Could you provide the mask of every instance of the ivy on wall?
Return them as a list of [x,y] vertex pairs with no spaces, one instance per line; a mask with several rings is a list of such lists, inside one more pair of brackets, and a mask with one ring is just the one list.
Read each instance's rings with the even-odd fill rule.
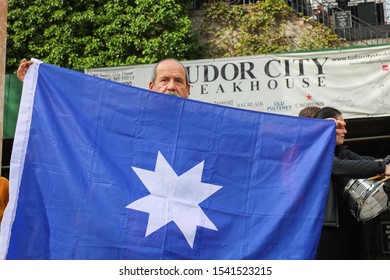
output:
[[291,9],[284,0],[263,0],[254,4],[240,5],[230,5],[225,2],[218,2],[204,6],[204,20],[201,26],[201,36],[205,37],[207,42],[204,47],[203,52],[203,57],[229,57],[287,52],[311,50],[342,47],[347,44],[335,34],[331,30],[316,21],[306,17],[301,17],[293,13]]
[[294,14],[284,0],[268,0],[258,1],[254,4],[238,5],[229,5],[228,1],[218,1],[204,6],[204,19],[200,28],[200,34],[196,34],[189,16],[189,0],[67,0],[8,0],[7,73],[14,73],[23,57],[28,59],[34,57],[49,63],[72,69],[152,63],[164,58],[171,57],[181,60],[266,54],[290,51],[332,48],[343,45],[342,41],[329,29],[314,21]]

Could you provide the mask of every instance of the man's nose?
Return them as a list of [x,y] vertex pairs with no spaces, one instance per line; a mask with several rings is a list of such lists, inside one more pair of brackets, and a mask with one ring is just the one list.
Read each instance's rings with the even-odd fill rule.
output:
[[174,80],[170,80],[168,84],[167,85],[167,89],[170,90],[175,90],[176,88]]

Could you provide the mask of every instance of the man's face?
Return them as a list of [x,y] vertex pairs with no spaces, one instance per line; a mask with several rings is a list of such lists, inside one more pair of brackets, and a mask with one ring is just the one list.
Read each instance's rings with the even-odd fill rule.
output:
[[158,92],[178,96],[184,98],[188,98],[190,90],[190,85],[186,83],[186,76],[185,69],[183,69],[182,65],[175,61],[167,60],[159,64],[156,72],[157,74],[155,82],[149,82],[149,89]]

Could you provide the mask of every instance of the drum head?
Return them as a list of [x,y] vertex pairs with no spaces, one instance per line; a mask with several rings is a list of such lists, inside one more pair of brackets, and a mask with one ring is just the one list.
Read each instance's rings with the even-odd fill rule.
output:
[[366,198],[364,202],[361,206],[358,213],[358,220],[361,221],[367,221],[377,216],[384,211],[389,207],[389,198],[383,189],[382,185],[381,185],[372,192],[370,196]]

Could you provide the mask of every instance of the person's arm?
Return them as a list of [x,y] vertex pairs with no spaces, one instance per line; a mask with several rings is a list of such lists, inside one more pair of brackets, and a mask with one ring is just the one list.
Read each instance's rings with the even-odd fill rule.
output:
[[18,79],[23,82],[28,69],[33,63],[33,61],[27,61],[27,59],[23,58],[20,63],[19,67],[16,74],[17,74]]
[[356,179],[363,178],[367,178],[383,174],[390,175],[390,166],[384,162],[380,162],[372,160],[347,159],[342,159],[335,157],[333,161],[332,170],[332,175],[338,176],[342,176]]

